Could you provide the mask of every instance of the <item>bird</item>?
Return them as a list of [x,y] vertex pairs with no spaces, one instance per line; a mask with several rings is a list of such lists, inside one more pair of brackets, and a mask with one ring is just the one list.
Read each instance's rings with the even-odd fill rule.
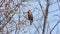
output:
[[33,15],[31,11],[32,10],[28,10],[28,20],[30,20],[30,25],[32,25],[33,19]]

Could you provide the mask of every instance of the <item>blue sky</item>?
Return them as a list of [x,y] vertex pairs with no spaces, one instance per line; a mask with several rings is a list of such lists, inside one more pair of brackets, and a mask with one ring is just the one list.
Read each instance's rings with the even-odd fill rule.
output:
[[[33,12],[34,22],[33,22],[36,26],[38,28],[38,26],[41,26],[41,28],[39,30],[41,30],[43,24],[43,18],[42,21],[38,20],[38,19],[41,19],[42,13],[40,6],[39,6],[39,3],[37,1],[36,2],[25,2],[25,3],[23,2],[23,4],[25,4],[27,7],[22,7],[22,8],[25,8],[23,9],[24,11],[28,11],[30,9]],[[53,15],[56,15],[56,14],[59,15],[59,10],[58,10],[59,8],[57,3],[56,0],[53,0],[53,1],[51,0],[51,3],[52,5],[49,6],[49,12],[51,12],[51,13],[48,14],[48,19],[47,19],[49,23],[50,26],[50,29],[52,29],[56,23],[58,22],[59,18],[57,16],[53,16]],[[35,28],[33,28],[33,25],[30,26],[31,28],[30,29],[31,34],[36,34],[37,30]],[[44,0],[41,0],[41,3],[43,7],[43,10],[45,10],[46,7],[46,2]],[[58,33],[60,32],[60,29],[59,29],[60,28],[59,23],[58,26],[54,30],[52,34],[56,34],[57,28],[58,27],[59,32]],[[35,9],[35,8],[38,8],[38,9]],[[51,12],[51,11],[54,11],[54,12]],[[54,2],[56,2],[55,4]],[[54,4],[52,4],[53,2]],[[55,10],[57,10],[56,12]],[[17,17],[15,19],[17,19]],[[35,19],[37,19],[37,21]],[[41,31],[40,33],[42,33]],[[27,34],[29,34],[27,33]],[[39,9],[40,9],[40,10]],[[17,15],[16,15],[17,16]],[[27,30],[28,31],[28,30]]]
[[[33,2],[33,1],[30,1],[30,2],[24,2],[22,4],[26,5],[26,6],[23,6],[21,5],[21,8],[18,11],[20,11],[21,13],[20,13],[20,16],[22,16],[21,18],[21,22],[22,20],[26,20],[27,22],[26,23],[28,23],[28,24],[24,25],[24,26],[19,25],[21,26],[21,31],[19,31],[19,34],[28,34],[31,33],[31,34],[37,34],[37,29],[35,28],[35,26],[38,28],[40,34],[42,34],[42,30],[41,30],[43,26],[43,23],[44,21],[43,20],[44,20],[44,18],[42,18],[42,21],[41,18],[43,14],[42,14],[41,8],[39,4],[38,1]],[[49,7],[48,19],[47,19],[48,22],[50,27],[50,30],[49,31],[54,27],[55,24],[57,23],[60,18],[58,18],[58,16],[54,16],[54,15],[59,15],[60,16],[59,14],[60,14],[59,7],[58,7],[58,3],[56,2],[57,0],[50,0],[50,3],[53,5],[51,5]],[[35,26],[34,25],[31,25],[31,26],[26,26],[30,24],[28,23],[29,21],[28,20],[24,18],[24,16],[23,15],[27,15],[27,13],[23,14],[23,12],[27,12],[30,9],[32,11],[33,15],[34,18],[33,18],[33,24],[35,24]],[[58,24],[58,26],[56,26],[56,28],[54,29],[52,34],[56,34],[58,29],[58,34],[60,34],[60,23]],[[40,0],[41,1],[41,5],[42,5],[44,11],[46,9],[46,2],[44,0]],[[17,24],[19,18],[18,18],[18,14],[16,14],[13,16],[13,19],[16,21]],[[10,25],[9,24],[7,25],[8,29],[9,29],[11,26],[10,26],[11,24]],[[13,24],[14,26],[12,26],[12,29],[13,29],[13,27],[15,28],[16,24]],[[11,34],[15,34],[15,32],[16,30],[13,31]],[[14,0],[15,3],[17,3],[17,0]],[[48,27],[48,24],[47,25],[46,27]],[[56,3],[54,3],[55,1]],[[52,4],[53,2],[54,4]],[[37,10],[36,8],[38,8]],[[26,33],[23,32],[26,32]],[[47,31],[46,34],[47,34]],[[55,10],[57,10],[55,11]],[[57,28],[59,28],[57,29]],[[25,29],[23,30],[23,29]],[[48,33],[49,34],[49,32]],[[19,3],[19,2],[18,2]],[[22,12],[23,11],[23,12]],[[54,12],[53,11],[54,11]]]

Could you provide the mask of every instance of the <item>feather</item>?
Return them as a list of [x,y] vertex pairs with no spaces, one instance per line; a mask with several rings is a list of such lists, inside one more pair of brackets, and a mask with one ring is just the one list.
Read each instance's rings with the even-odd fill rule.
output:
[[30,9],[28,12],[28,18],[30,21],[30,26],[32,24],[33,20],[33,15]]

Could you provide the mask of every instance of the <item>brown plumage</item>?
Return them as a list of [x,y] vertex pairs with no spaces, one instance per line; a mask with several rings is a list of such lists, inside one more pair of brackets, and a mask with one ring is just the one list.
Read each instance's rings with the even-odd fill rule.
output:
[[30,26],[32,24],[33,20],[33,15],[30,9],[28,12],[28,18],[30,21]]

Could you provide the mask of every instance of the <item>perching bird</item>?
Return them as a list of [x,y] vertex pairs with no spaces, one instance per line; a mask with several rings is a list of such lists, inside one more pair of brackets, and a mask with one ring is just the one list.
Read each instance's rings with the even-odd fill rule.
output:
[[32,25],[33,19],[33,15],[30,9],[28,12],[28,20],[30,20],[30,25]]

